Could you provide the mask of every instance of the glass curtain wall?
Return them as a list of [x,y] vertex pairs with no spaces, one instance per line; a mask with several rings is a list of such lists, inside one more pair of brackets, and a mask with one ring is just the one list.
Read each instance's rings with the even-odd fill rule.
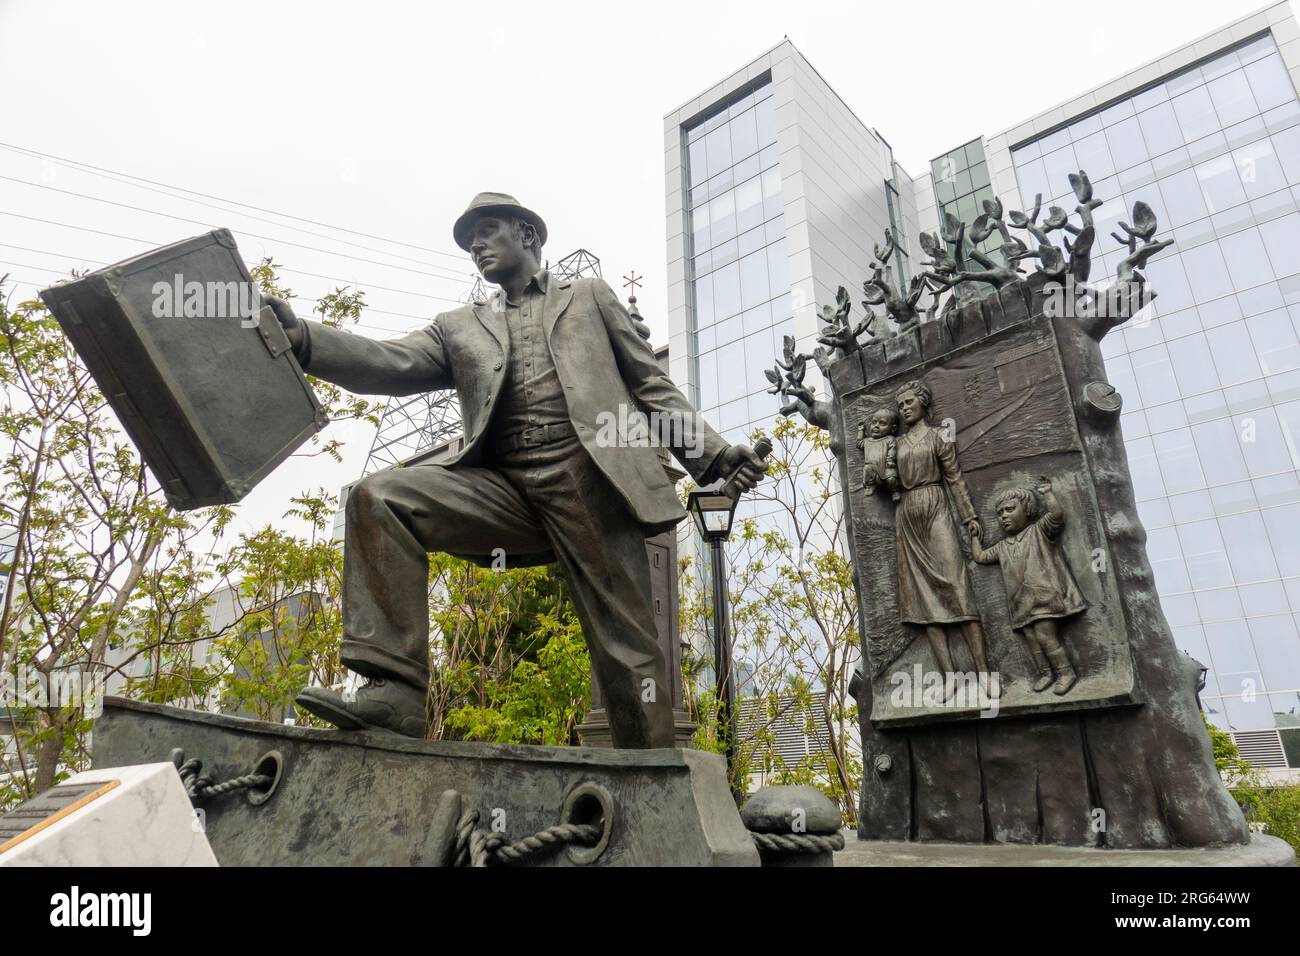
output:
[[688,274],[692,315],[692,348],[699,409],[729,441],[744,441],[746,432],[756,426],[769,426],[779,411],[764,374],[780,353],[782,336],[794,334],[777,139],[770,82],[748,92],[688,130],[687,180],[689,187],[686,205],[691,241]]
[[[978,138],[941,156],[930,163],[940,221],[945,213],[951,213],[969,226],[983,211],[983,203],[994,197],[982,142]],[[1003,240],[995,233],[978,245],[979,250],[999,262],[1004,261],[1000,249]],[[1031,192],[1027,201],[1033,201]]]
[[1161,601],[1180,646],[1211,669],[1202,701],[1218,725],[1234,731],[1300,726],[1300,330],[1300,102],[1272,40],[1264,36],[1184,72],[1011,152],[1022,197],[1075,207],[1066,175],[1086,169],[1104,203],[1095,213],[1103,258],[1093,268],[1095,278],[1113,276],[1123,248],[1110,236],[1140,198],[1159,216],[1160,235],[1176,241],[1147,268],[1157,302],[1104,340],[1108,375],[1124,399],[1123,431]]

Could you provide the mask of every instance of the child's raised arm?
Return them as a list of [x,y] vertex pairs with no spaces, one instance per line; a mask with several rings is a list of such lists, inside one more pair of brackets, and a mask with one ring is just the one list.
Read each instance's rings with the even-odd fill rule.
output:
[[1035,489],[1043,504],[1044,512],[1040,519],[1044,530],[1049,537],[1056,537],[1064,526],[1064,509],[1059,499],[1054,493],[1051,481],[1047,476],[1040,476],[1039,483]]

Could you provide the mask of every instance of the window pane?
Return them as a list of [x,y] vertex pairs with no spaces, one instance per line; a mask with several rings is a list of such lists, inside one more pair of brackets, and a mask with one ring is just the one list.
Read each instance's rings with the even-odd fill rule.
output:
[[[1191,396],[1219,386],[1210,352],[1204,335],[1197,334],[1168,342],[1167,348],[1178,382],[1180,393],[1184,396]],[[1237,477],[1244,478],[1244,473]]]
[[1259,408],[1238,417],[1237,424],[1239,431],[1243,435],[1242,448],[1247,467],[1253,477],[1259,478],[1291,471],[1300,465],[1293,455],[1279,426],[1276,414],[1272,408]]
[[1244,72],[1237,70],[1208,82],[1208,89],[1221,125],[1228,126],[1255,115],[1259,112]]
[[1116,169],[1122,170],[1149,159],[1137,117],[1130,117],[1106,130],[1106,137]]
[[770,245],[767,250],[769,281],[773,296],[787,295],[790,288],[790,283],[788,259],[785,242],[781,241]]
[[1263,111],[1296,100],[1296,93],[1280,56],[1275,54],[1246,65],[1244,71],[1260,110]]
[[1272,193],[1284,187],[1288,184],[1272,141],[1266,138],[1235,150],[1232,156],[1247,195],[1252,199]]
[[[1248,318],[1247,323],[1261,366],[1266,375],[1279,373],[1300,367],[1300,344],[1297,340],[1297,334],[1284,310],[1278,310]],[[1300,434],[1295,434],[1292,440],[1300,440]]]
[[1198,302],[1214,299],[1232,292],[1232,284],[1217,243],[1210,243],[1182,253],[1185,270],[1195,296]]
[[713,276],[707,275],[696,279],[694,283],[696,311],[696,327],[701,329],[713,324],[715,320],[715,315],[713,297]]
[[1256,511],[1219,519],[1219,523],[1234,578],[1237,582],[1256,581],[1276,578],[1278,574],[1260,514]]
[[1035,195],[1042,194],[1046,200],[1051,198],[1045,169],[1042,159],[1030,161],[1017,168],[1017,177],[1022,195],[1027,205],[1032,206]]
[[693,208],[691,215],[693,252],[699,253],[708,249],[711,245],[709,231],[709,216],[708,203]]
[[1300,688],[1300,635],[1297,631],[1295,619],[1290,614],[1256,618],[1248,622],[1255,650],[1269,689],[1291,691],[1290,706],[1294,713],[1296,701],[1294,692]]
[[758,392],[763,402],[763,415],[775,416],[775,409],[772,404],[774,397],[763,394],[769,386],[764,373],[764,369],[770,369],[774,363],[774,357],[770,345],[770,341],[767,336],[752,336],[744,339],[746,349],[745,374],[748,392]]
[[1193,588],[1212,588],[1234,583],[1224,548],[1217,521],[1208,520],[1181,525],[1177,529]]
[[1236,430],[1231,419],[1223,419],[1191,426],[1207,482],[1212,486],[1245,479],[1248,475],[1241,453]]
[[748,110],[730,121],[731,149],[733,158],[738,161],[752,155],[758,151],[758,138],[754,110]]
[[738,231],[744,232],[762,224],[764,219],[762,189],[759,177],[755,176],[739,185],[735,191],[735,199]]
[[1195,171],[1208,209],[1212,213],[1226,209],[1245,201],[1246,197],[1231,156],[1223,156],[1196,167]]
[[718,405],[718,383],[716,357],[716,353],[710,352],[699,357],[700,379],[700,394],[701,410],[711,409]]
[[1182,132],[1173,109],[1167,101],[1138,115],[1139,124],[1150,155],[1156,156],[1174,149],[1184,144]]
[[771,297],[768,284],[767,267],[767,257],[763,251],[743,257],[740,262],[741,304],[744,309],[753,308],[765,302]]
[[[746,391],[745,378],[743,373],[744,351],[743,341],[736,341],[717,349],[719,376],[719,401],[724,405],[742,398]],[[732,427],[736,424],[743,424],[743,419],[739,422],[729,425],[724,422],[721,427]]]
[[1261,225],[1259,229],[1270,258],[1275,276],[1281,278],[1300,272],[1300,219],[1294,215],[1280,218]]
[[764,216],[766,220],[781,214],[783,207],[781,192],[781,179],[779,166],[774,166],[764,171],[761,178],[764,201]]
[[704,140],[701,138],[691,143],[688,148],[688,163],[691,185],[696,185],[704,181],[707,177],[707,165]]
[[1115,173],[1115,167],[1109,151],[1104,132],[1100,131],[1077,141],[1074,145],[1075,156],[1078,163],[1078,168],[1087,172],[1091,181],[1096,182]]
[[1209,94],[1205,88],[1200,87],[1172,99],[1171,102],[1183,133],[1185,142],[1197,140],[1219,129],[1220,125]]
[[1133,371],[1145,406],[1159,405],[1179,397],[1178,388],[1165,347],[1161,345],[1135,352],[1131,355]]
[[733,263],[713,273],[715,315],[720,319],[729,317],[741,311],[740,306],[740,295],[739,270],[737,264]]
[[758,142],[761,148],[777,142],[777,133],[774,112],[773,100],[769,97],[757,103],[755,108]]
[[1270,264],[1258,231],[1254,229],[1247,229],[1220,239],[1220,246],[1235,288],[1239,290],[1250,289],[1265,282],[1271,281],[1273,277]]
[[707,134],[705,138],[709,172],[709,176],[716,175],[732,165],[732,156],[729,131],[724,127]]
[[1178,227],[1202,218],[1208,214],[1203,194],[1195,171],[1190,168],[1161,180],[1158,186],[1170,218],[1168,225],[1172,227]]
[[1220,380],[1227,385],[1260,377],[1261,373],[1252,344],[1246,332],[1245,323],[1241,321],[1206,331],[1206,336]]

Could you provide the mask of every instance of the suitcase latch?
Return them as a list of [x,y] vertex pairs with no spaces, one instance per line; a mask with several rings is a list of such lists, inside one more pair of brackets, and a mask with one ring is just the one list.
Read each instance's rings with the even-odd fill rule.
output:
[[273,310],[268,306],[262,306],[259,313],[258,322],[258,328],[259,334],[265,346],[272,357],[276,358],[292,348],[289,341]]

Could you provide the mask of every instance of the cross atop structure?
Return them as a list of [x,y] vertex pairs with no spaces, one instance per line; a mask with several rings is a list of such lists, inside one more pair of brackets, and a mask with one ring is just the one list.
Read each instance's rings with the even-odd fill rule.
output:
[[629,287],[629,299],[634,302],[637,287],[641,285],[641,281],[644,277],[638,275],[633,269],[630,274],[623,277],[623,283],[625,287]]

